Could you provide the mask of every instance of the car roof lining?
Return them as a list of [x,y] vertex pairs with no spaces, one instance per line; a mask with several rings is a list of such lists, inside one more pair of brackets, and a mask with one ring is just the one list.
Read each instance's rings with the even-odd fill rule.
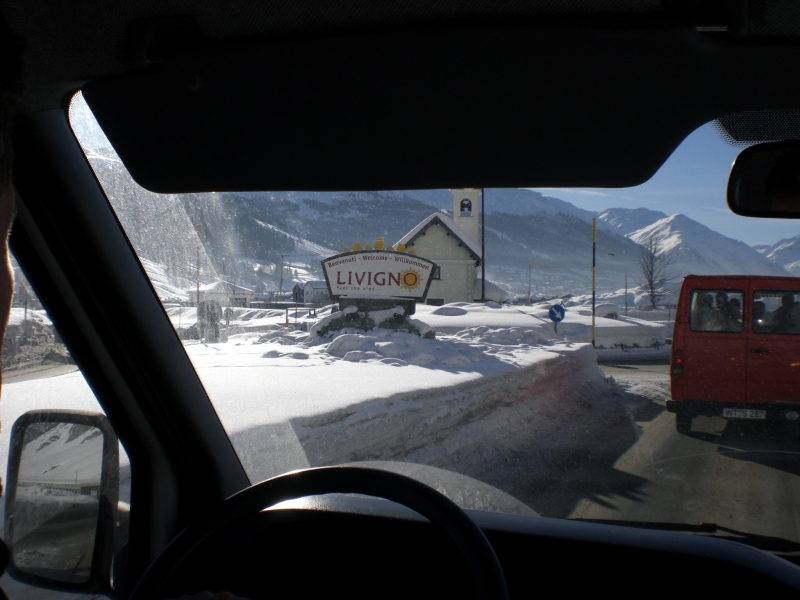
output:
[[800,91],[784,84],[800,78],[800,46],[790,41],[739,43],[697,33],[694,27],[679,23],[575,24],[550,23],[402,31],[387,33],[290,39],[170,57],[148,71],[90,82],[83,95],[135,181],[154,192],[423,189],[457,187],[629,187],[648,181],[685,137],[702,124],[732,112],[800,107]]
[[[548,17],[605,19],[610,18],[662,18],[670,12],[660,0],[503,0],[412,0],[377,2],[370,0],[292,0],[230,0],[221,4],[218,0],[136,0],[110,3],[99,0],[74,0],[68,3],[56,3],[46,0],[0,0],[2,11],[12,30],[25,41],[25,92],[22,104],[25,110],[56,108],[66,92],[90,80],[122,73],[131,68],[130,37],[139,22],[182,15],[193,20],[204,40],[212,43],[256,37],[272,38],[290,35],[315,35],[419,26],[439,27],[457,23],[475,23],[501,19],[513,20]],[[666,4],[679,6],[685,2],[672,0]]]
[[[475,0],[408,0],[404,2],[233,0],[223,6],[212,0],[138,0],[121,4],[82,0],[60,5],[42,0],[0,0],[5,20],[24,43],[24,89],[17,103],[23,113],[62,107],[75,90],[86,87],[86,97],[134,178],[148,189],[161,192],[287,190],[325,191],[496,186],[500,187],[571,186],[625,187],[645,182],[692,130],[713,119],[733,112],[798,108],[800,99],[784,82],[797,80],[797,39],[800,35],[800,5],[754,0],[742,2],[675,0],[544,0],[540,2]],[[179,82],[201,68],[208,85],[188,103]],[[208,70],[215,61],[230,72]]]

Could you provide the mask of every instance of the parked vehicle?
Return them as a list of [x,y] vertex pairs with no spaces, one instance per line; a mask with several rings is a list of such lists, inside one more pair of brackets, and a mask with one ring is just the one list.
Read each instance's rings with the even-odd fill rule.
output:
[[671,369],[671,399],[667,404],[668,410],[676,414],[676,428],[684,434],[691,430],[693,418],[700,415],[721,416],[728,419],[769,420],[798,420],[800,413],[800,279],[787,277],[743,276],[691,276],[684,278],[677,308],[673,339]]

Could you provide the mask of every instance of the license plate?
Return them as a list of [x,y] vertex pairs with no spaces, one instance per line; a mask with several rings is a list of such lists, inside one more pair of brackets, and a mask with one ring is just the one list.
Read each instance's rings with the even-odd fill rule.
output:
[[766,419],[766,410],[742,409],[738,409],[724,408],[722,415],[724,418],[737,419],[749,419],[762,420]]

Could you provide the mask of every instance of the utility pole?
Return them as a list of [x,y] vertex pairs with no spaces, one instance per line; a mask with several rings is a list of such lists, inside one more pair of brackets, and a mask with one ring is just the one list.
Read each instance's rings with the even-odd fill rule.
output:
[[485,188],[481,188],[481,266],[482,270],[481,285],[481,302],[485,303],[486,299],[485,292],[486,275],[485,274]]
[[597,271],[597,219],[592,219],[592,347],[596,347],[594,341],[594,323],[595,309],[597,305],[597,294],[595,286],[595,282]]
[[199,224],[196,227],[196,248],[197,252],[196,275],[196,320],[198,339],[202,339],[202,329],[200,315],[200,240],[200,234],[201,228]]
[[628,311],[628,290],[627,279],[627,275],[625,275],[625,313],[627,317]]
[[284,256],[285,256],[283,252],[280,253],[281,258],[280,275],[279,284],[278,297],[278,301],[280,301],[282,294],[283,273],[284,267]]
[[527,300],[526,305],[529,306],[531,305],[531,273],[532,267],[530,262],[530,258],[527,259],[528,269],[528,285]]

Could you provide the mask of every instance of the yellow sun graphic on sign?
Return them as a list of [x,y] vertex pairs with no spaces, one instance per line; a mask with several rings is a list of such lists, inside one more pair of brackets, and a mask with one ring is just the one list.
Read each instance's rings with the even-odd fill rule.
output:
[[421,281],[420,275],[418,271],[411,269],[402,272],[400,278],[400,285],[405,288],[411,291],[418,287]]

